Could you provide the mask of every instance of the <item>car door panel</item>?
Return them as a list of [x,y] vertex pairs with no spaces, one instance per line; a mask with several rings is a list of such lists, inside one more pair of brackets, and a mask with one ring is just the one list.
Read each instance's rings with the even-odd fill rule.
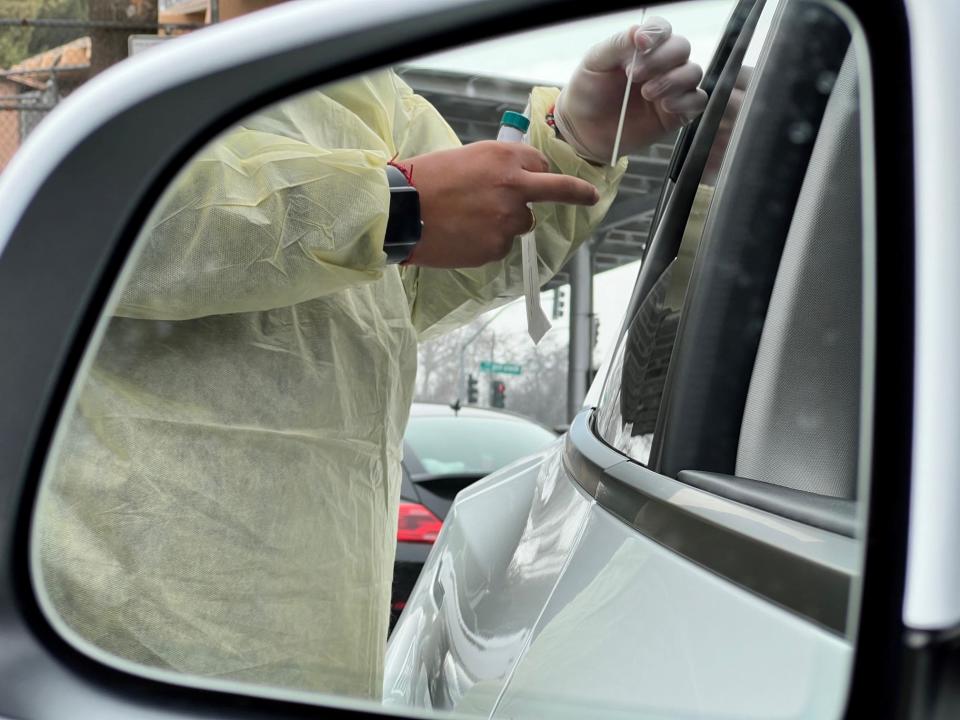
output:
[[493,717],[534,718],[546,713],[559,718],[592,717],[815,718],[836,717],[842,708],[852,649],[842,638],[768,602],[654,542],[595,504],[583,534],[538,623],[531,642],[516,667]]
[[592,501],[566,478],[557,446],[549,451],[501,470],[464,490],[458,497],[391,638],[385,666],[384,702],[389,705],[414,705],[487,715],[493,709],[502,687],[525,645],[578,537]]
[[[389,704],[407,704],[495,717],[541,717],[544,712],[561,717],[626,717],[640,710],[656,716],[737,717],[833,717],[840,711],[853,655],[845,635],[796,610],[778,605],[748,583],[754,555],[731,559],[741,574],[730,579],[731,565],[713,569],[689,558],[691,533],[679,523],[665,523],[652,506],[668,503],[707,526],[719,525],[784,553],[782,584],[791,590],[805,582],[829,609],[838,605],[822,578],[839,580],[841,593],[847,591],[858,553],[855,541],[688,487],[631,463],[596,439],[588,425],[589,410],[575,419],[564,452],[559,447],[525,470],[497,473],[459,496],[392,639],[388,654],[385,696]],[[624,482],[637,470],[644,472],[646,497],[627,523],[624,500],[618,513],[591,500],[591,494],[607,503],[611,483]],[[509,537],[510,524],[524,527],[520,538],[496,545],[490,539]],[[816,565],[815,575],[803,577],[803,561]],[[503,523],[498,531],[490,528],[492,517]]]
[[[690,486],[645,467],[606,446],[594,433],[589,410],[575,419],[562,452],[561,482],[577,486],[593,501],[581,535],[570,550],[519,657],[511,661],[506,682],[477,682],[450,708],[500,717],[540,717],[544,712],[561,717],[619,717],[641,713],[657,716],[704,717],[829,717],[841,714],[852,666],[849,613],[859,576],[862,546],[849,532],[837,533],[785,517]],[[692,196],[749,41],[747,32],[733,46],[733,64],[719,73],[721,89],[708,106],[686,168]],[[676,255],[668,229],[685,227],[687,209],[668,202],[637,284],[635,299],[657,268],[656,253],[663,248],[668,260]],[[742,19],[749,31],[756,25],[762,5]],[[811,9],[798,3],[795,14]],[[610,373],[618,373],[618,363],[612,362]],[[469,581],[468,575],[447,582]]]
[[[200,679],[122,663],[81,643],[40,606],[34,592],[28,549],[33,503],[43,466],[74,378],[144,218],[184,162],[218,132],[253,111],[300,90],[441,45],[481,37],[507,25],[519,29],[537,22],[528,9],[545,3],[530,2],[521,10],[501,2],[428,1],[386,7],[380,2],[353,2],[349,14],[336,4],[302,3],[283,8],[267,18],[232,23],[157,49],[107,72],[80,90],[33,135],[0,180],[4,211],[0,216],[0,339],[7,350],[0,358],[4,402],[0,414],[0,499],[0,624],[2,630],[0,713],[21,717],[290,717],[316,714],[318,697],[253,686],[243,687],[213,678]],[[324,697],[325,716],[365,716],[371,705]]]

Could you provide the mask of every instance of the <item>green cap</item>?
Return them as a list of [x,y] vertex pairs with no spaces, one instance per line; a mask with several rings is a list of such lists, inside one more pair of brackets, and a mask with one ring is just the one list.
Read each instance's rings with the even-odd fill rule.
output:
[[530,119],[520,113],[512,111],[505,111],[502,116],[500,125],[515,128],[524,133],[526,133],[530,124]]

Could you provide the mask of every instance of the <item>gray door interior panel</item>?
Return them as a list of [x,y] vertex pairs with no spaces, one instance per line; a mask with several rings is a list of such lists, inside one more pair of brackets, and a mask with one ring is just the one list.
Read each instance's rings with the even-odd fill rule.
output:
[[735,475],[780,486],[843,499],[856,498],[861,382],[862,285],[861,174],[859,93],[855,53],[848,50],[826,108],[787,238],[762,332],[743,416]]

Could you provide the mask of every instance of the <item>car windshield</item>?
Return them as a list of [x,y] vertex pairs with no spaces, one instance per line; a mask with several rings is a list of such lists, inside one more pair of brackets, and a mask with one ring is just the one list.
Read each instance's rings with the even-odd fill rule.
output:
[[555,435],[547,429],[533,423],[515,419],[468,417],[412,417],[409,422],[405,438],[427,472],[431,474],[483,474],[491,472],[517,459],[541,449],[557,439]]

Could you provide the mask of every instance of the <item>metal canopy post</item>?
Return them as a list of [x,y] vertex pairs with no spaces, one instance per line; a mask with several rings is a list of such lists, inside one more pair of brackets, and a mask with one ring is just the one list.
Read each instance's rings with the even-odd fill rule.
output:
[[578,412],[587,393],[592,360],[593,284],[592,259],[590,243],[586,242],[577,251],[571,259],[568,266],[569,270],[571,294],[569,324],[569,345],[567,391],[567,417],[570,422]]

